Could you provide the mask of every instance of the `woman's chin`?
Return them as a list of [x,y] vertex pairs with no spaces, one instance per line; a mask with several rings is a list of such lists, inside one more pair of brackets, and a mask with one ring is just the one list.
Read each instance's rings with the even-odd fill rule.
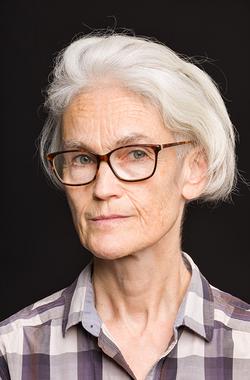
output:
[[128,255],[129,254],[121,254],[110,252],[92,252],[95,257],[95,258],[103,260],[110,260],[108,261],[116,260],[120,259]]
[[114,239],[110,240],[107,239],[103,240],[88,242],[86,248],[97,258],[108,260],[113,260],[122,258],[132,253],[134,251],[131,249],[129,249],[128,244],[125,243],[127,242],[120,242],[116,240],[118,239]]

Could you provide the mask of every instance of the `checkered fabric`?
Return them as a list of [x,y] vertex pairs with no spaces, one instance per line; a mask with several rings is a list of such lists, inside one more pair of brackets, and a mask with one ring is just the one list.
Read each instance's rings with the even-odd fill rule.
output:
[[[95,309],[93,288],[91,280],[92,261],[84,269],[72,285],[22,310],[0,323],[0,380],[26,380],[119,380],[136,379],[121,353]],[[183,252],[183,257],[192,272],[190,284],[178,312],[174,326],[174,336],[167,349],[147,374],[146,380],[204,380],[250,380],[250,306],[244,302],[211,286],[188,255]]]

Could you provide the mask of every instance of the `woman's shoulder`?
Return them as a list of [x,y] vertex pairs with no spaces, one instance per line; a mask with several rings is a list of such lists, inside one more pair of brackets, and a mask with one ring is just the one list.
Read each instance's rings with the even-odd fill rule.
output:
[[6,335],[8,335],[15,331],[16,332],[26,326],[38,326],[48,322],[50,320],[62,316],[64,303],[63,296],[65,289],[60,290],[55,292],[54,293],[27,306],[5,319],[0,322],[0,338]]
[[221,290],[211,285],[210,284],[214,300],[214,317],[215,323],[219,324],[223,324],[227,327],[239,332],[244,332],[249,333],[249,341],[250,339],[250,304],[243,300],[231,294]]

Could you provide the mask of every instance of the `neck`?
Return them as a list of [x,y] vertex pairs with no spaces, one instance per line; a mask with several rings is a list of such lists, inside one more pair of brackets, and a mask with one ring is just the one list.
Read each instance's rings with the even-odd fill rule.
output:
[[96,299],[96,307],[103,321],[126,320],[129,318],[135,320],[140,325],[147,325],[152,321],[160,320],[164,321],[168,318],[174,319],[185,293],[191,277],[183,261],[180,247],[170,249],[160,250],[148,248],[142,252],[137,252],[128,256],[112,261],[100,259],[96,257],[94,259],[93,281]]

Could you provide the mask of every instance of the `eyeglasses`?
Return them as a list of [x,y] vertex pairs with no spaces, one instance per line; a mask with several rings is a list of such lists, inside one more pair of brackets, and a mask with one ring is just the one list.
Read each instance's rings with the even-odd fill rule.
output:
[[117,148],[104,155],[95,154],[84,149],[61,151],[48,154],[47,157],[51,165],[51,167],[58,180],[63,184],[69,186],[79,186],[86,185],[95,180],[101,161],[106,161],[112,171],[117,178],[123,181],[132,182],[142,181],[152,177],[156,169],[159,151],[163,149],[185,144],[193,143],[190,141],[181,141],[165,144],[143,144],[129,145]]

